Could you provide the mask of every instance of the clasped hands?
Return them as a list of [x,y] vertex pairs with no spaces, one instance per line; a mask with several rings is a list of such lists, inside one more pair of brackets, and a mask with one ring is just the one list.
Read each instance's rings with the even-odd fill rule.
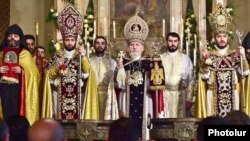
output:
[[[6,73],[8,72],[10,68],[7,66],[1,66],[0,68],[0,72],[1,74]],[[11,70],[13,72],[19,74],[21,73],[21,67],[19,66],[14,66],[16,67],[12,67]]]

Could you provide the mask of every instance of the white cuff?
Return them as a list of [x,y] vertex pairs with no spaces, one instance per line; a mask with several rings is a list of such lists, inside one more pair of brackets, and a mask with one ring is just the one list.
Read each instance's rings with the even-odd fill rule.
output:
[[208,73],[201,73],[201,78],[204,79],[209,79],[210,73],[210,71],[206,72]]
[[126,77],[126,73],[124,68],[120,69],[118,69],[116,80],[117,80],[118,88],[124,88],[125,87]]
[[82,77],[83,79],[87,79],[89,77],[89,73],[82,73]]

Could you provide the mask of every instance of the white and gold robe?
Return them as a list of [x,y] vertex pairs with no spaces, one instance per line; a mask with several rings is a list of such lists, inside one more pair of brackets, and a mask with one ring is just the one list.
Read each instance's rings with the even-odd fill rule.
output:
[[118,109],[118,107],[116,95],[114,89],[114,72],[116,68],[116,62],[112,59],[105,55],[102,57],[94,56],[88,59],[92,68],[95,72],[96,81],[97,85],[97,90],[99,102],[99,111],[100,119],[103,120],[115,120],[119,118]]
[[159,116],[159,117],[164,118],[176,118],[185,117],[186,113],[185,102],[187,100],[191,101],[192,99],[192,93],[193,71],[193,66],[191,61],[189,57],[186,55],[178,51],[174,51],[176,52],[167,52],[163,54],[160,55],[162,61],[165,75],[165,89],[163,90],[164,104],[164,114]]

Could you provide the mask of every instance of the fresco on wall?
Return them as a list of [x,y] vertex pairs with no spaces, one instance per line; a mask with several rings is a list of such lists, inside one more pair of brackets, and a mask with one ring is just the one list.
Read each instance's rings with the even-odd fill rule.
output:
[[160,38],[162,35],[162,19],[166,19],[166,32],[168,32],[169,28],[169,19],[170,15],[169,0],[115,0],[113,4],[115,6],[114,7],[111,11],[111,16],[113,16],[111,20],[115,20],[118,24],[116,24],[117,26],[117,34],[118,38],[123,36],[123,28],[127,20],[131,17],[136,14],[136,11],[140,11],[139,15],[143,17],[144,20],[148,23],[150,31],[149,32],[149,38]]

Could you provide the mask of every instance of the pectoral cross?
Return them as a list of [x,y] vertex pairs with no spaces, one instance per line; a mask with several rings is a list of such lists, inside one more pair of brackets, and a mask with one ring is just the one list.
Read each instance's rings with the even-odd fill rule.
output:
[[122,59],[125,55],[124,51],[120,51],[118,54],[119,59],[122,60]]

